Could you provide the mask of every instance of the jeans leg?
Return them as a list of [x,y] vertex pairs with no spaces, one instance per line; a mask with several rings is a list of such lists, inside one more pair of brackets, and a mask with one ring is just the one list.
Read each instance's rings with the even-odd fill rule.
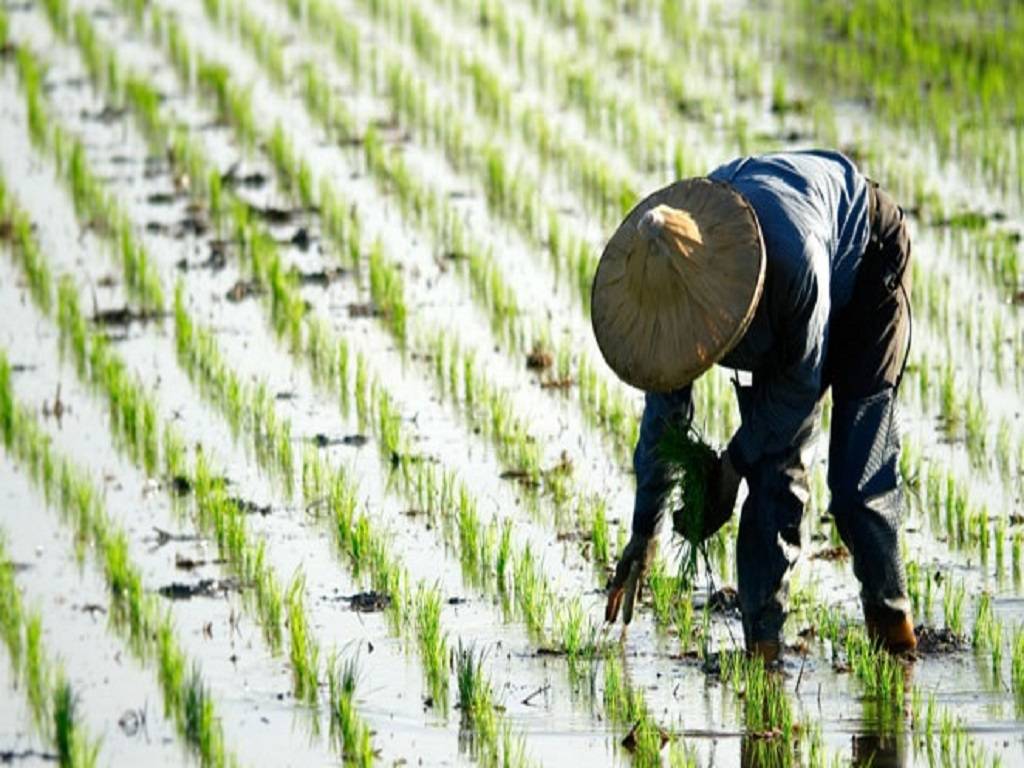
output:
[[909,615],[905,573],[899,545],[899,530],[902,516],[903,500],[898,467],[900,448],[894,388],[888,387],[876,394],[857,399],[837,400],[834,405],[831,432],[828,481],[832,497],[831,510],[841,537],[852,555],[854,572],[861,584],[861,596],[865,613],[888,623],[895,623]]
[[780,642],[788,603],[788,576],[800,553],[800,526],[803,512],[809,497],[808,482],[802,447],[806,444],[806,434],[794,449],[781,456],[767,457],[755,466],[747,478],[749,492],[742,509],[737,544],[738,592],[743,620],[744,636],[748,648],[761,641]]

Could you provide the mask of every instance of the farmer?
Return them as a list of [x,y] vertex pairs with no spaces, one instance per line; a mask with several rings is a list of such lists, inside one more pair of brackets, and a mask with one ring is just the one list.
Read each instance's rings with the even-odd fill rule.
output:
[[831,387],[833,403],[828,472],[832,517],[852,557],[869,636],[894,654],[916,648],[899,542],[902,496],[898,470],[899,442],[895,400],[910,344],[910,243],[902,209],[840,153],[818,150],[739,158],[703,177],[679,181],[650,195],[633,209],[604,248],[592,290],[592,324],[603,357],[622,380],[646,392],[646,404],[633,460],[637,483],[631,535],[610,585],[606,619],[614,622],[624,600],[624,622],[630,621],[636,592],[653,559],[670,483],[658,446],[667,424],[687,425],[693,417],[691,383],[715,364],[752,373],[747,387],[734,375],[742,423],[711,469],[703,536],[710,536],[731,517],[741,479],[748,484],[737,540],[738,590],[747,650],[772,662],[780,657],[790,571],[800,551],[800,521],[809,495],[804,453],[813,435],[823,395]]

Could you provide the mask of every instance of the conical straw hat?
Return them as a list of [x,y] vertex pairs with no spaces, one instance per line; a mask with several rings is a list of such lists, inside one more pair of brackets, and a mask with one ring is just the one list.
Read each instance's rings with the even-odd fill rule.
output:
[[599,347],[607,363],[624,382],[646,391],[665,392],[687,385],[727,354],[741,339],[753,317],[763,287],[765,268],[764,245],[756,215],[747,201],[729,185],[702,177],[678,181],[648,196],[631,211],[604,248],[593,282],[591,302],[592,324]]

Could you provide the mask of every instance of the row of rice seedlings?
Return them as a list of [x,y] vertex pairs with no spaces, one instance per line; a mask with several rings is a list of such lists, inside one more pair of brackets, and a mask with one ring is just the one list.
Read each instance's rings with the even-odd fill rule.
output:
[[[432,688],[438,695],[446,698],[447,678],[447,644],[439,624],[441,598],[436,588],[429,589],[424,586],[418,594],[417,609],[417,622],[424,628],[421,632],[421,644],[424,650],[423,655],[428,664],[428,676],[434,680]],[[301,585],[294,585],[289,591],[288,599],[292,636],[292,651],[294,671],[298,685],[304,683],[306,691],[315,690],[316,677],[307,671],[316,665],[316,648],[309,642],[308,632],[301,613],[296,613],[296,596],[301,594]],[[374,546],[370,535],[369,518],[363,516],[355,527],[352,542],[355,562],[366,562],[366,553],[373,550],[382,551],[379,545]],[[384,562],[389,576],[384,579],[386,584],[392,587],[400,580],[394,565],[370,556],[370,563]],[[205,481],[197,484],[197,496],[204,495],[203,488],[217,489],[218,485],[205,473]],[[502,745],[517,745],[518,741],[512,737],[506,726],[502,733]],[[339,523],[338,532],[347,531],[350,527]],[[499,752],[492,749],[493,759],[497,759]],[[522,754],[521,748],[516,746],[517,754]],[[404,601],[397,601],[396,605],[402,605]],[[540,582],[534,574],[534,582]],[[380,391],[375,385],[374,392]]]
[[[101,741],[89,734],[80,718],[80,703],[69,682],[61,665],[50,658],[42,645],[42,619],[38,612],[26,609],[14,577],[15,567],[6,550],[5,537],[0,531],[0,634],[8,652],[14,687],[21,687],[27,700],[35,729],[44,741],[55,749],[57,761],[61,766],[71,768],[88,768],[97,764]],[[4,413],[10,413],[13,405],[1,406]],[[4,357],[0,365],[7,365]],[[5,397],[11,394],[7,387]]]
[[[569,626],[571,626],[571,623],[569,623]],[[569,643],[570,645],[572,644],[570,643]]]
[[[11,369],[5,352],[0,351],[0,429],[8,457],[23,466],[48,503],[57,508],[64,522],[74,527],[80,561],[85,557],[84,545],[89,546],[109,588],[111,626],[123,636],[131,652],[144,664],[155,662],[166,714],[173,720],[179,733],[204,766],[235,765],[235,757],[227,750],[219,720],[197,664],[189,661],[177,640],[171,616],[155,595],[143,589],[141,571],[130,557],[127,536],[108,516],[102,500],[102,494],[87,473],[57,452],[31,409],[17,402],[11,380]],[[35,644],[38,649],[38,623],[35,641],[28,637],[26,652]],[[29,666],[41,673],[38,659]],[[65,707],[62,718],[69,715]],[[84,743],[81,749],[92,749]]]
[[[600,394],[596,387],[596,373],[589,365],[587,360],[581,357],[579,364],[579,381],[581,389],[581,401],[586,405],[598,405],[597,410],[600,417],[597,421],[606,423],[610,427],[613,434],[628,435],[619,445],[630,444],[635,440],[636,419],[622,408],[614,405],[608,410],[600,402],[600,398],[591,396]],[[585,264],[580,262],[581,285],[588,294],[593,264],[593,256]],[[444,114],[443,125],[438,124],[440,131],[452,121],[447,115],[451,110],[445,109],[435,106],[429,114],[433,115]],[[497,170],[503,168],[503,159],[496,155],[489,163],[488,173],[492,178]],[[393,74],[390,80],[410,81],[411,76],[403,70],[402,78]],[[555,224],[549,232],[549,240],[557,240],[557,229]],[[410,86],[413,93],[422,94],[422,88]],[[592,249],[581,244],[582,251],[589,254]],[[520,223],[523,217],[505,216]],[[391,64],[391,70],[396,71],[399,64]],[[428,50],[434,50],[434,46],[422,46]],[[715,413],[720,409],[714,408],[708,412]],[[552,221],[557,221],[552,211]],[[499,175],[504,178],[503,170]],[[415,114],[409,118],[415,120]],[[584,389],[584,384],[591,385]],[[591,410],[585,407],[584,412]],[[401,106],[397,109],[401,114]],[[465,132],[459,130],[460,135]]]
[[[499,580],[502,589],[514,592],[517,603],[527,607],[523,612],[529,617],[526,621],[528,626],[542,627],[543,617],[551,612],[552,601],[544,579],[540,576],[537,563],[527,548],[521,556],[516,559],[510,549],[510,530],[507,525],[503,530],[497,553],[493,559],[486,556],[480,559],[484,562],[494,562],[496,573],[508,575]],[[316,339],[316,349],[309,351],[320,366],[330,357],[323,353],[329,332],[322,328],[310,337]],[[436,592],[434,600],[422,600],[418,618],[428,629],[435,626],[432,616],[431,603],[437,603]],[[575,637],[595,637],[597,632],[592,628],[584,632],[576,621],[572,631]],[[577,653],[587,652],[587,646],[576,641],[568,641],[568,645]],[[438,637],[437,631],[428,631],[428,638],[425,642],[425,648],[437,649],[439,643],[430,641],[429,637]],[[371,389],[374,400],[381,398],[382,389],[375,384]],[[440,498],[434,498],[431,504],[445,509],[451,508]],[[414,486],[419,492],[423,492],[424,482],[421,475]],[[432,653],[427,655],[439,660],[435,666],[439,667],[444,653]],[[464,509],[468,495],[463,488],[459,495]],[[496,537],[485,534],[478,540],[493,541]],[[346,352],[333,359],[340,361],[349,359]],[[470,515],[462,514],[461,520],[473,519]],[[513,563],[512,569],[513,573],[509,574],[509,560]],[[454,483],[445,483],[448,488],[454,488]],[[428,467],[428,472],[433,473],[433,467]],[[407,469],[411,463],[403,463]],[[358,404],[360,398],[354,397]],[[392,453],[388,450],[389,460]],[[462,537],[467,537],[463,530]]]
[[110,234],[111,251],[115,254],[121,265],[130,297],[138,301],[143,312],[160,314],[164,307],[164,297],[161,291],[159,278],[148,256],[138,243],[124,210],[103,193],[100,180],[89,171],[84,162],[84,150],[80,143],[53,127],[45,102],[43,81],[44,73],[30,53],[19,47],[16,59],[19,77],[25,96],[29,116],[30,134],[35,146],[51,148],[55,151],[59,173],[65,177],[70,187],[76,212],[89,222],[93,230]]
[[[979,537],[980,541],[984,544],[986,541],[983,535],[982,537]],[[979,530],[983,531],[986,529],[983,527],[979,527]],[[715,413],[715,409],[711,409],[711,413]],[[951,413],[955,412],[955,409],[951,409],[950,412]],[[976,442],[980,442],[977,440],[973,441]]]
[[[1000,766],[1001,762],[999,755],[989,755],[985,748],[969,733],[964,722],[949,708],[940,709],[933,692],[927,693],[919,686],[913,684],[903,663],[872,644],[858,623],[853,625],[836,609],[816,606],[813,615],[819,641],[829,643],[834,660],[842,652],[852,674],[862,687],[865,697],[872,703],[882,731],[900,733],[908,724],[923,742],[931,764],[980,765]],[[936,752],[943,757],[940,761],[935,759]]]
[[[577,73],[583,82],[573,89],[582,101],[579,106],[592,120],[601,116],[602,104],[598,99],[603,73],[581,68],[578,54],[580,50],[599,51],[604,59],[615,62],[622,77],[628,77],[628,88],[642,98],[663,100],[700,122],[717,112],[728,112],[738,102],[761,96],[763,89],[761,71],[763,60],[748,46],[736,43],[734,26],[716,24],[716,8],[710,8],[711,18],[701,18],[701,9],[678,3],[658,2],[653,9],[644,8],[634,0],[625,9],[617,2],[605,2],[602,7],[588,9],[597,15],[576,12],[580,5],[569,2],[530,2],[529,11],[491,0],[477,4],[469,0],[448,0],[446,4],[472,22],[476,13],[480,16],[479,33],[495,42],[507,64],[513,56],[531,63],[533,79],[545,93],[553,88],[550,72],[557,69]],[[509,46],[511,26],[545,31],[569,28],[573,34],[554,39],[547,35],[524,35],[523,50]],[[631,150],[633,163],[648,168],[662,160],[662,145],[655,141],[648,147],[641,145]],[[751,36],[753,24],[750,15],[739,18],[740,41]],[[687,42],[682,51],[671,51],[670,40]],[[642,35],[647,45],[638,45],[626,34]],[[636,29],[638,19],[648,21],[649,29]],[[696,94],[695,81],[710,83]],[[624,11],[630,16],[625,25],[620,18]],[[787,100],[776,97],[772,99],[788,106]],[[630,140],[635,141],[636,128],[632,130]],[[614,115],[603,114],[605,121]]]
[[[469,370],[472,366],[472,360],[463,360],[464,365],[448,364],[444,363],[446,356],[443,352],[446,343],[443,339],[434,341],[434,346],[441,346],[440,350],[435,348],[431,355],[435,358],[436,370],[443,375],[443,370]],[[471,387],[474,378],[467,376],[462,377],[466,380],[466,401],[472,403],[475,398],[474,393],[475,387]],[[489,423],[505,424],[506,420],[500,410],[496,415],[492,406],[491,411],[491,419],[484,422],[485,426]],[[507,440],[500,442],[498,446],[505,445],[519,446],[529,444],[516,439],[513,431],[511,443]],[[585,515],[584,519],[600,520],[601,515],[596,512],[592,515]],[[487,403],[500,402],[502,400],[488,397]],[[563,475],[555,475],[554,478],[561,477]],[[556,499],[558,494],[556,485]],[[452,384],[452,389],[456,386]],[[548,478],[552,477],[549,473]]]
[[[663,124],[646,118],[641,100],[650,88],[651,73],[640,70],[654,54],[654,47],[644,47],[645,57],[632,58],[640,49],[606,35],[588,36],[585,44],[580,37],[552,39],[546,30],[560,27],[571,18],[579,18],[579,13],[566,17],[550,4],[531,4],[533,12],[546,16],[554,25],[545,26],[542,19],[532,18],[505,5],[499,12],[494,2],[487,4],[497,20],[506,14],[517,14],[516,24],[536,29],[540,34],[525,34],[522,53],[503,43],[499,35],[491,34],[498,26],[484,28],[476,22],[480,12],[469,3],[458,0],[447,4],[474,27],[474,36],[495,39],[503,67],[511,68],[521,55],[532,64],[534,82],[545,98],[571,104],[580,113],[588,132],[608,140],[639,168],[661,168],[669,157],[680,163],[695,155],[695,149],[686,142],[682,131],[671,137],[662,130]],[[609,89],[605,87],[608,73],[598,71],[593,63],[602,59],[603,53],[622,64],[616,72],[632,74],[616,109],[610,109]],[[564,148],[558,130],[544,130],[544,120],[537,120],[543,108],[523,111],[524,133],[532,128],[538,139],[545,139],[554,146],[548,151],[556,155]],[[666,67],[652,76],[669,80],[680,91],[681,73]],[[393,25],[401,22],[403,13],[401,6],[386,6]],[[411,24],[423,13],[411,11]],[[671,103],[681,103],[683,94],[678,93]],[[578,51],[587,51],[599,55],[580,56]],[[614,26],[617,21],[607,17],[603,20]],[[717,106],[728,108],[723,98]]]
[[[824,90],[839,86],[847,93],[871,93],[873,106],[887,117],[931,134],[941,159],[962,159],[964,168],[980,167],[983,179],[1005,191],[1024,192],[1024,160],[1016,153],[1004,151],[1018,131],[1010,128],[1021,115],[1022,102],[1011,84],[1024,65],[1018,34],[1024,26],[1024,16],[1017,7],[988,3],[972,6],[965,19],[951,26],[943,13],[922,6],[913,12],[873,2],[856,2],[852,4],[793,2],[792,13],[799,18],[795,42],[802,61],[814,61],[815,83]],[[920,86],[944,77],[943,88],[930,88],[921,99]]]
[[[343,397],[346,401],[352,399],[366,411],[361,417],[380,429],[382,456],[392,465],[405,456],[402,440],[396,431],[398,419],[388,415],[395,413],[390,397],[379,383],[368,384],[365,375],[361,378],[358,373],[365,370],[365,362],[360,358],[357,365],[355,395]],[[331,382],[343,391],[349,389],[347,347],[341,339],[334,338],[326,326],[312,318],[307,318],[308,355],[321,380],[344,376],[343,383]],[[281,262],[271,241],[264,233],[262,241],[268,248],[246,254],[253,264],[253,271],[258,275],[281,269]],[[246,245],[261,240],[260,232],[253,222],[237,213],[242,207],[234,206],[224,214],[232,218],[231,225],[244,249]],[[417,487],[422,490],[422,475],[418,478],[411,473],[412,462],[402,460],[397,462],[410,487]],[[283,289],[289,293],[286,301],[293,302],[299,301],[297,292],[293,285]],[[452,508],[465,508],[468,495],[464,488],[459,491],[460,504]],[[191,149],[189,157],[200,157],[199,150]],[[462,520],[477,519],[474,515],[461,514]],[[329,352],[330,348],[339,349],[336,358]],[[379,419],[374,419],[371,411],[380,415]],[[451,489],[455,487],[449,482],[444,486]]]
[[[959,340],[961,344],[958,360],[962,366],[975,372],[979,388],[992,383],[998,388],[1013,387],[1016,394],[1020,394],[1024,382],[1018,369],[1024,354],[1017,330],[1019,324],[1014,315],[1007,315],[1002,306],[969,301],[967,297],[952,293],[950,276],[924,267],[920,262],[914,261],[911,301],[917,313],[923,313],[928,323],[950,345]],[[923,367],[918,371],[921,403],[925,405],[930,404],[932,391],[927,351],[918,352]],[[1013,360],[1014,381],[1007,381],[1006,357]],[[998,290],[1003,291],[1005,285],[1017,285],[1016,279],[1011,283],[998,282]],[[1008,333],[1005,324],[1008,318],[1013,324],[1013,332]]]
[[[64,277],[58,287],[57,321],[63,350],[69,354],[79,377],[106,397],[112,430],[119,448],[125,451],[151,475],[160,470],[159,454],[161,442],[164,449],[164,467],[170,476],[188,486],[204,487],[186,475],[183,439],[169,427],[165,428],[161,439],[155,400],[131,373],[103,335],[92,331],[81,309],[77,290],[69,277]],[[202,514],[213,522],[230,562],[259,562],[259,557],[245,557],[249,553],[241,523],[243,514],[234,503],[223,506],[233,514]],[[256,585],[277,583],[259,567],[238,574]],[[24,263],[23,253],[39,254],[38,245],[34,240],[25,240],[25,248],[17,247],[12,252]],[[258,601],[262,605],[279,603],[278,588],[268,588],[266,599],[261,596]],[[280,632],[273,621],[264,627],[272,646],[276,644]],[[39,307],[43,311],[48,303],[40,302]],[[30,56],[26,49],[22,49],[22,57]],[[270,616],[279,613],[269,609]]]
[[[977,440],[972,440],[969,444],[970,453],[975,457],[975,461],[980,462],[980,458],[982,454],[977,448]],[[554,233],[557,234],[557,228],[552,228],[548,234]],[[931,274],[927,274],[924,276],[931,278]],[[428,48],[432,52],[435,48]],[[673,62],[673,66],[675,66],[675,62]]]
[[179,281],[175,288],[174,319],[176,346],[179,363],[200,392],[218,404],[223,412],[236,440],[242,432],[251,436],[251,446],[258,458],[258,466],[270,468],[274,477],[289,496],[293,491],[294,465],[291,428],[289,420],[277,418],[273,400],[265,381],[251,382],[244,381],[223,357],[213,331],[194,322],[187,309],[183,283]]
[[[7,190],[4,179],[0,176],[0,227],[8,233],[7,239],[11,244],[12,250],[17,252],[25,279],[34,303],[38,305],[44,313],[50,313],[53,296],[53,279],[44,257],[37,245],[29,217],[17,207]],[[0,19],[6,18],[0,11]]]
[[1002,622],[994,613],[991,595],[987,592],[982,592],[976,604],[975,611],[975,617],[971,633],[971,644],[976,653],[988,652],[990,658],[992,678],[997,686],[1002,687],[1002,663],[1004,651],[1003,642],[1004,635]]
[[[447,382],[449,393],[456,398],[457,381],[461,381],[463,402],[470,407],[470,414],[480,428],[494,437],[501,458],[526,479],[527,487],[543,484],[553,493],[557,504],[567,499],[562,490],[565,471],[541,472],[538,448],[521,423],[515,418],[505,393],[476,367],[471,353],[463,353],[458,343],[450,343],[440,332],[425,344],[431,349],[435,362],[435,372],[439,374],[444,388],[444,371],[457,371],[461,373],[458,379]],[[374,285],[378,282],[400,286],[400,276],[394,265],[384,263],[381,246],[377,242],[372,249],[370,258],[371,296],[375,291]],[[598,517],[597,513],[587,514],[587,501],[580,496],[576,506],[579,514],[587,520]],[[281,126],[277,126],[274,131],[284,146],[292,146]],[[286,163],[286,168],[294,168],[302,162],[295,158]],[[278,168],[285,176],[288,172],[279,162]],[[328,189],[329,182],[322,180],[321,189]],[[390,330],[397,335],[400,331],[392,325]],[[285,154],[291,159],[295,155],[289,150]]]
[[[533,332],[524,321],[524,312],[491,256],[490,247],[468,236],[460,217],[445,195],[413,181],[403,158],[385,151],[379,135],[371,125],[362,139],[363,153],[369,168],[395,189],[404,211],[429,228],[443,251],[459,255],[460,273],[467,277],[474,297],[487,311],[491,318],[492,329],[516,351],[527,352],[541,338],[552,338],[545,322],[532,319]],[[564,342],[554,351],[559,359],[576,361],[576,376],[559,374],[562,381],[576,381],[581,409],[590,422],[600,425],[620,451],[628,451],[635,441],[637,425],[635,410],[626,399],[620,388],[611,386],[585,354],[571,349]],[[339,60],[351,69],[364,59],[352,46],[351,40],[358,39],[358,31],[342,14],[326,4],[312,2],[305,6],[290,4],[291,15],[304,21],[304,29],[320,35],[326,34],[334,41]],[[331,98],[327,86],[306,68],[303,96],[311,115],[329,131],[332,127],[329,116],[342,107],[341,99]],[[437,117],[430,122],[434,126],[449,125],[454,118],[451,110],[438,106],[433,109]],[[225,2],[218,7],[220,15],[245,14],[237,5]],[[352,140],[354,127],[350,124],[337,140]],[[587,252],[584,245],[576,244],[577,253]]]
[[[673,61],[673,66],[675,67],[679,64],[677,63],[679,62]],[[659,82],[664,82],[664,78],[663,80],[659,80]],[[928,276],[932,276],[930,275],[925,275]]]
[[[202,452],[198,452],[193,476],[185,474],[183,442],[169,427],[164,431],[165,465],[175,480],[194,489],[198,521],[204,529],[214,531],[220,552],[240,578],[254,585],[253,607],[272,651],[279,650],[282,619],[282,597],[277,578],[264,559],[263,543],[252,545],[245,530],[245,517],[237,502],[227,496],[222,480],[212,474]],[[114,433],[126,440],[129,448],[136,447],[133,459],[145,456],[144,467],[151,475],[158,465],[159,430],[155,402],[128,371],[123,362],[111,349],[103,336],[90,332],[79,307],[77,292],[70,280],[65,278],[60,284],[58,318],[63,347],[71,350],[79,375],[106,394]],[[296,615],[301,619],[302,601],[290,593],[289,606],[293,661],[297,658],[308,662],[293,668],[296,696],[304,696],[314,705],[318,697],[316,685],[310,685],[308,679],[316,676],[316,646],[296,633]],[[259,436],[266,424],[278,424],[264,386],[261,407],[252,404],[264,416],[251,420]],[[209,348],[205,355],[191,354],[191,359],[206,362],[206,372],[218,368],[208,362],[221,360],[217,348]],[[176,310],[178,328],[194,329],[179,299]],[[282,441],[290,461],[290,437]],[[82,162],[85,172],[91,174],[83,153]],[[115,205],[117,201],[100,189],[101,193]],[[75,29],[80,33],[85,27],[78,22]],[[21,58],[30,56],[26,49],[22,49]],[[144,418],[137,418],[136,412],[145,414]]]
[[975,552],[983,565],[988,565],[994,557],[994,575],[1001,580],[1006,576],[1006,546],[1009,539],[1012,553],[1011,571],[1015,580],[1019,580],[1021,575],[1020,555],[1015,532],[1011,535],[1008,527],[1010,520],[1006,511],[996,514],[994,521],[985,503],[972,501],[971,480],[961,478],[951,469],[941,467],[938,462],[930,461],[927,467],[920,453],[912,451],[901,456],[901,473],[915,493],[911,498],[924,511],[929,530],[934,537],[952,551]]
[[[981,446],[977,431],[971,431],[969,434],[969,441],[968,445],[970,454],[980,462],[980,458],[983,454],[983,450],[979,450]],[[590,276],[593,271],[593,264],[591,263],[586,265],[582,271],[585,276],[583,288],[587,291],[589,291]],[[553,241],[557,239],[558,233],[557,218],[552,218],[552,223],[549,229],[549,240]],[[426,46],[427,51],[431,51],[435,50],[437,46]]]

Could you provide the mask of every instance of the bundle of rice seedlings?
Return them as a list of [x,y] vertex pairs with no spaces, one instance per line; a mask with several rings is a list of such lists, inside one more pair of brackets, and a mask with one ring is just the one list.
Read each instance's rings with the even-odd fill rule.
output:
[[715,465],[716,452],[692,425],[672,425],[666,428],[658,447],[660,460],[666,465],[671,485],[665,501],[672,509],[673,529],[682,539],[680,566],[680,576],[684,584],[691,585],[697,573],[698,557],[704,550],[705,519],[710,512],[711,473]]

